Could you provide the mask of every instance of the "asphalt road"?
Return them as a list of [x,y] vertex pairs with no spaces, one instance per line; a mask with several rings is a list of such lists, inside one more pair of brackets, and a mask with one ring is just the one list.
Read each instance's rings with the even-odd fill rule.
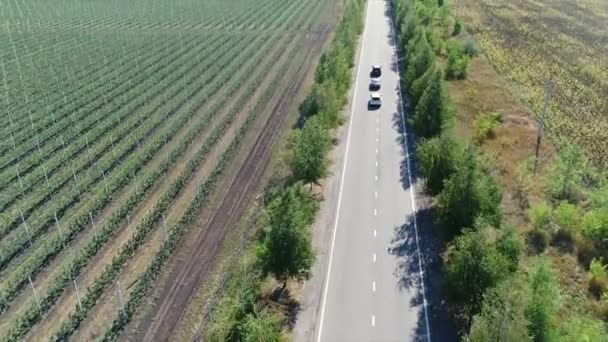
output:
[[[415,218],[415,192],[411,183],[405,138],[403,131],[403,114],[399,91],[399,79],[388,0],[368,0],[360,57],[357,67],[352,110],[349,123],[345,160],[338,198],[337,210],[319,315],[316,325],[315,341],[430,341],[426,301],[419,254],[417,226]],[[370,70],[373,63],[382,65],[382,89],[383,105],[377,110],[368,110]]]

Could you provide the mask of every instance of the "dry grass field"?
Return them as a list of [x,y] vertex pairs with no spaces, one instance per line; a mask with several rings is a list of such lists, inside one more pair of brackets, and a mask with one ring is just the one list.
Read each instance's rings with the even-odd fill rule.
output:
[[514,88],[514,93],[533,113],[538,113],[542,107],[545,82],[550,78],[553,86],[546,123],[551,133],[560,138],[566,138],[581,145],[593,161],[603,166],[608,164],[608,2],[600,0],[567,1],[563,0],[453,0],[452,5],[455,12],[462,20],[468,32],[474,35],[492,65]]

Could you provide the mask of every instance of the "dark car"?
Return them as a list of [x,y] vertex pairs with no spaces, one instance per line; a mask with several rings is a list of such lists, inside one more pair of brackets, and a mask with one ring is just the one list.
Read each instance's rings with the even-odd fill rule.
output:
[[370,77],[374,78],[378,78],[380,77],[382,73],[381,66],[379,65],[373,65],[370,73]]

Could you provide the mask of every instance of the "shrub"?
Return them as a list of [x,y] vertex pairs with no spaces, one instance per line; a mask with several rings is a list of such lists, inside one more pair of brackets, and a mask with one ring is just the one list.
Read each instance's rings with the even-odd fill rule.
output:
[[558,205],[553,214],[553,219],[558,228],[553,237],[553,243],[562,247],[570,251],[573,247],[573,244],[575,240],[576,228],[580,221],[580,215],[577,207],[567,202],[563,201]]
[[462,24],[460,20],[458,19],[456,19],[454,24],[454,28],[453,31],[452,36],[456,36],[461,33],[462,28]]
[[466,78],[468,66],[470,58],[466,55],[462,46],[458,42],[454,41],[450,41],[447,45],[447,53],[448,53],[446,77],[449,79],[462,79]]
[[468,56],[472,58],[478,55],[480,51],[479,47],[475,41],[472,37],[469,37],[464,41],[463,46],[464,53]]
[[580,183],[582,179],[582,175],[587,165],[587,161],[580,147],[573,144],[564,144],[560,150],[558,155],[549,166],[549,174],[547,178],[546,186],[548,195],[554,199],[560,200],[569,198],[572,194],[574,190]]
[[561,326],[560,333],[559,342],[578,342],[582,341],[587,342],[601,342],[606,340],[606,336],[608,336],[608,332],[603,322],[592,317],[578,316],[574,316],[565,324]]
[[536,264],[530,276],[530,280],[531,297],[525,311],[526,318],[530,321],[529,330],[535,342],[553,341],[555,337],[555,316],[560,305],[560,291],[554,275],[547,260],[541,259]]
[[521,252],[521,245],[519,240],[515,232],[512,228],[504,228],[496,242],[496,247],[499,252],[509,261],[509,271],[514,272],[518,269],[519,260]]
[[608,289],[608,276],[607,265],[603,264],[602,260],[593,258],[589,265],[589,290],[598,300]]
[[480,313],[474,317],[473,321],[467,341],[472,342],[487,342],[491,341],[512,342],[522,342],[531,340],[529,336],[528,329],[529,322],[525,316],[524,309],[529,295],[525,284],[517,277],[513,277],[505,280],[493,289],[488,290],[483,299],[483,305]]
[[473,140],[476,144],[480,144],[487,139],[494,137],[496,128],[499,126],[501,119],[501,114],[498,112],[493,112],[487,115],[483,114],[478,114],[473,123]]
[[546,228],[550,222],[551,216],[551,210],[550,206],[543,202],[539,202],[532,205],[528,212],[528,217],[534,230],[542,230]]
[[595,244],[604,249],[604,248],[608,247],[608,208],[603,208],[601,209],[592,210],[588,212],[583,216],[582,225],[582,231],[583,235],[593,241]]

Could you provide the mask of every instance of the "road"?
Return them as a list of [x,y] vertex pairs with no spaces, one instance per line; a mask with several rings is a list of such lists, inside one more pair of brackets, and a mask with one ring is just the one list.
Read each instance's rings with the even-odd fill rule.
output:
[[[361,50],[357,67],[352,107],[349,123],[345,159],[338,198],[336,219],[334,225],[319,315],[316,325],[315,341],[430,341],[428,318],[420,257],[415,209],[415,191],[412,186],[406,141],[403,131],[403,112],[399,92],[399,77],[388,0],[368,0]],[[382,86],[383,106],[377,110],[368,110],[369,88],[369,72],[373,63],[382,65]]]

